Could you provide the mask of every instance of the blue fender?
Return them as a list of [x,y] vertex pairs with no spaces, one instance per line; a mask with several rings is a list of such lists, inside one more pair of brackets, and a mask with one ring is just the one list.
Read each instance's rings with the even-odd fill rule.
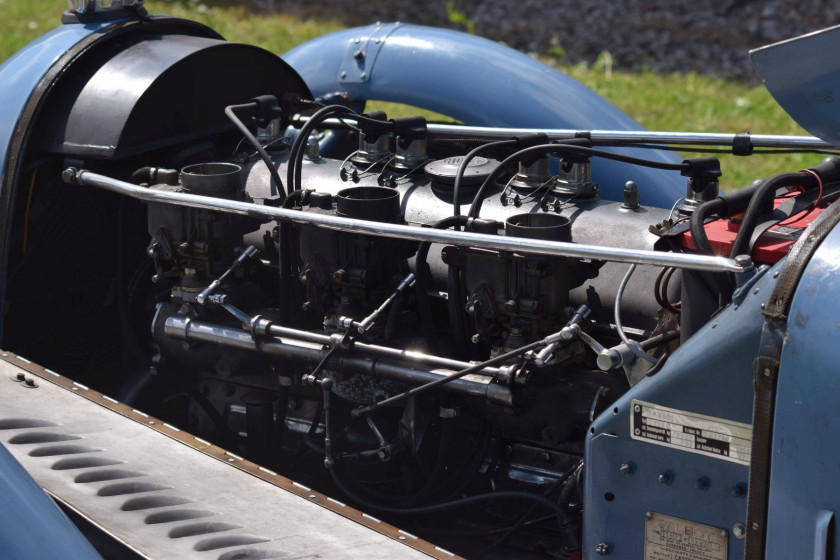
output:
[[837,517],[840,506],[840,450],[835,437],[840,427],[837,405],[840,400],[840,349],[837,344],[840,327],[837,311],[840,301],[840,230],[836,226],[821,243],[802,274],[788,312],[787,329],[779,366],[773,429],[766,549],[767,560],[790,558],[836,558],[836,546],[840,533]]
[[[116,35],[121,29],[138,28],[141,22],[127,18],[98,23],[83,23],[63,24],[28,44],[0,65],[0,160],[0,248],[0,309],[2,309],[8,268],[8,241],[12,220],[7,219],[13,209],[22,157],[13,155],[25,153],[31,130],[31,119],[38,114],[45,99],[36,95],[42,90],[48,94],[61,77],[73,63],[100,43]],[[151,23],[169,25],[169,33],[177,32],[221,38],[217,33],[200,24],[166,16],[151,16],[141,24],[147,29]],[[4,340],[2,333],[3,322],[0,313],[0,341]]]
[[0,65],[0,84],[4,84],[0,91],[0,165],[0,185],[4,184],[9,149],[16,126],[26,104],[32,93],[37,87],[46,73],[66,51],[87,37],[101,30],[106,24],[67,24],[56,28],[28,44]]
[[25,558],[35,560],[60,558],[69,560],[100,559],[101,557],[92,546],[28,473],[4,447],[0,444],[0,548],[3,558]]
[[[568,128],[582,130],[643,130],[642,126],[612,104],[569,76],[528,56],[490,40],[451,30],[404,24],[377,24],[372,26],[341,31],[308,41],[282,56],[303,78],[314,95],[319,96],[345,90],[353,100],[377,100],[407,104],[445,114],[469,125],[536,128]],[[624,181],[635,180],[639,186],[641,203],[668,208],[684,191],[684,184],[677,173],[651,169],[602,159],[593,164],[592,174],[605,198],[621,200]],[[666,151],[633,149],[627,154],[659,161],[682,161],[677,155]]]

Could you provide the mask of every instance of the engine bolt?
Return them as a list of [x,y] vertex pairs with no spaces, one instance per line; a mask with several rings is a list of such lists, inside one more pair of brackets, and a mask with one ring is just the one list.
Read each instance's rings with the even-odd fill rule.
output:
[[474,334],[471,338],[471,342],[474,344],[478,344],[481,340],[481,335],[477,334]]
[[16,376],[16,380],[19,381],[24,381],[25,379],[25,374],[23,373],[18,373]]
[[512,299],[507,301],[504,304],[504,310],[511,313],[515,311],[516,309],[516,301]]
[[639,197],[637,184],[633,181],[627,181],[624,186],[623,195],[623,202],[621,208],[626,209],[632,209],[634,210],[639,208]]
[[333,280],[338,283],[344,282],[343,281],[345,273],[344,269],[339,269],[333,273]]
[[634,474],[635,470],[634,466],[630,463],[624,463],[620,465],[619,469],[620,473],[626,476],[630,476],[630,475]]

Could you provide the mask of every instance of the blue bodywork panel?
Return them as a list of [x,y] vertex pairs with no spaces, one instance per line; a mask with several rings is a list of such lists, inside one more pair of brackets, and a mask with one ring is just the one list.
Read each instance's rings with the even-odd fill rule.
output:
[[805,558],[827,558],[831,542],[838,543],[837,524],[831,520],[840,510],[840,448],[836,440],[840,425],[837,409],[840,398],[840,356],[838,352],[840,337],[840,317],[837,312],[840,301],[840,229],[835,228],[822,243],[808,264],[796,290],[788,316],[788,335],[783,348],[780,364],[774,422],[767,538],[767,559]]
[[745,540],[733,535],[733,526],[746,523],[747,506],[746,493],[749,476],[748,456],[740,463],[723,458],[635,439],[631,435],[635,401],[718,419],[724,423],[751,424],[753,407],[753,361],[758,351],[762,323],[761,306],[770,295],[779,265],[754,280],[743,300],[724,309],[674,353],[659,372],[640,381],[593,423],[585,446],[586,488],[584,515],[585,550],[588,558],[597,558],[595,551],[600,543],[609,546],[615,558],[643,558],[646,516],[650,512],[715,527],[719,531],[726,531],[729,558],[743,558]]
[[0,161],[0,184],[3,184],[9,147],[14,130],[28,100],[49,68],[68,50],[83,39],[113,22],[95,24],[70,24],[62,25],[30,43],[0,65],[0,84],[4,84],[0,91],[0,153],[3,157]]
[[0,445],[0,551],[3,558],[15,558],[35,560],[46,559],[52,560],[58,558],[70,560],[97,559],[102,558],[28,473],[2,445]]
[[[384,24],[341,31],[312,40],[286,53],[283,57],[304,79],[314,95],[320,96],[344,90],[353,100],[378,100],[412,105],[447,115],[469,125],[536,128],[567,128],[579,130],[643,130],[642,126],[609,102],[578,82],[546,64],[495,42],[475,36],[449,30],[414,25]],[[638,184],[641,204],[668,207],[685,191],[684,181],[677,173],[646,168],[598,158],[593,165],[592,177],[600,186],[601,195],[611,200],[621,200],[624,181],[633,180]],[[680,158],[670,151],[633,149],[629,155],[661,161],[680,162]],[[358,61],[354,55],[358,50],[366,55]]]
[[[4,448],[0,445],[0,540],[3,557],[40,559],[69,558],[99,558],[98,554],[37,484]],[[3,175],[7,167],[8,152],[15,128],[27,102],[49,68],[69,49],[86,37],[112,23],[102,24],[78,24],[62,25],[29,44],[0,65],[0,133],[0,185],[5,181]],[[3,219],[3,228],[9,224]]]
[[782,108],[801,126],[812,134],[834,145],[840,144],[840,114],[837,108],[837,97],[840,86],[840,67],[836,53],[840,47],[840,25],[750,51],[751,59],[765,86]]

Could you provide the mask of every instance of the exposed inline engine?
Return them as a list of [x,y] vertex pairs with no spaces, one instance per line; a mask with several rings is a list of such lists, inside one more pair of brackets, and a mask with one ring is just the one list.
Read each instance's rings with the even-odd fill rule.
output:
[[[74,95],[57,96],[49,112],[66,125],[60,134],[36,135],[35,143],[49,158],[32,164],[41,176],[118,193],[118,197],[90,188],[84,196],[39,188],[32,210],[38,224],[50,223],[27,249],[28,221],[15,232],[23,241],[18,274],[11,283],[8,325],[25,324],[33,309],[47,315],[44,337],[89,323],[95,335],[67,339],[67,347],[42,359],[84,379],[95,363],[97,382],[121,398],[254,462],[336,495],[472,557],[470,536],[497,536],[484,552],[519,558],[574,557],[581,550],[584,443],[593,421],[640,380],[659,371],[670,355],[747,285],[758,266],[773,265],[835,195],[839,160],[832,158],[788,180],[755,184],[733,195],[718,195],[719,162],[714,158],[656,160],[628,155],[589,135],[512,134],[506,129],[469,130],[414,117],[389,119],[382,111],[359,114],[341,94],[314,100],[298,76],[278,59],[266,60],[264,74],[242,72],[217,89],[205,88],[205,102],[160,107],[158,95],[175,90],[223,50],[231,70],[260,61],[263,54],[213,39],[172,35],[166,41],[191,54],[173,62],[162,49],[155,68],[131,50],[164,48],[138,41],[65,88]],[[109,217],[114,237],[95,232],[105,258],[75,262],[88,240],[82,223],[66,239],[69,249],[55,247],[65,212],[89,217],[93,206]],[[49,280],[44,262],[61,262],[61,277],[72,293],[54,297],[72,310],[61,314],[13,299],[26,283]],[[148,90],[111,108],[98,129],[81,117],[118,78],[149,72]],[[670,209],[639,203],[646,186],[634,172],[648,167],[673,172],[674,191],[688,193]],[[592,177],[602,163],[615,161],[625,163],[626,176],[610,175],[611,185],[598,185]],[[37,359],[41,341],[8,334],[11,343]],[[751,201],[776,209],[757,223]],[[601,196],[605,186],[622,200]],[[552,515],[532,516],[538,506]]]

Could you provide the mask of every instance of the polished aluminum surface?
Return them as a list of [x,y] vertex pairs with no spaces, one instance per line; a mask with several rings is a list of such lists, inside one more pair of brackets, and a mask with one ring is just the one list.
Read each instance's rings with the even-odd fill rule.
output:
[[[221,558],[315,558],[339,560],[430,557],[419,550],[422,541],[370,516],[366,517],[349,506],[264,469],[163,422],[10,353],[3,353],[0,363],[0,440],[43,488],[146,558],[192,558],[217,560]],[[23,371],[37,376],[37,388],[29,388],[8,379]],[[426,542],[421,547],[437,558],[451,558]],[[377,531],[361,525],[364,521],[376,525]]]
[[655,265],[718,272],[742,272],[744,268],[731,259],[723,257],[659,252],[655,251],[598,246],[443,230],[413,226],[361,220],[311,212],[304,212],[249,203],[140,187],[136,185],[84,170],[79,171],[67,169],[64,174],[66,181],[100,188],[149,202],[157,202],[218,211],[264,219],[290,221],[353,233],[381,235],[401,239],[448,244],[522,253],[591,259],[605,261]]

